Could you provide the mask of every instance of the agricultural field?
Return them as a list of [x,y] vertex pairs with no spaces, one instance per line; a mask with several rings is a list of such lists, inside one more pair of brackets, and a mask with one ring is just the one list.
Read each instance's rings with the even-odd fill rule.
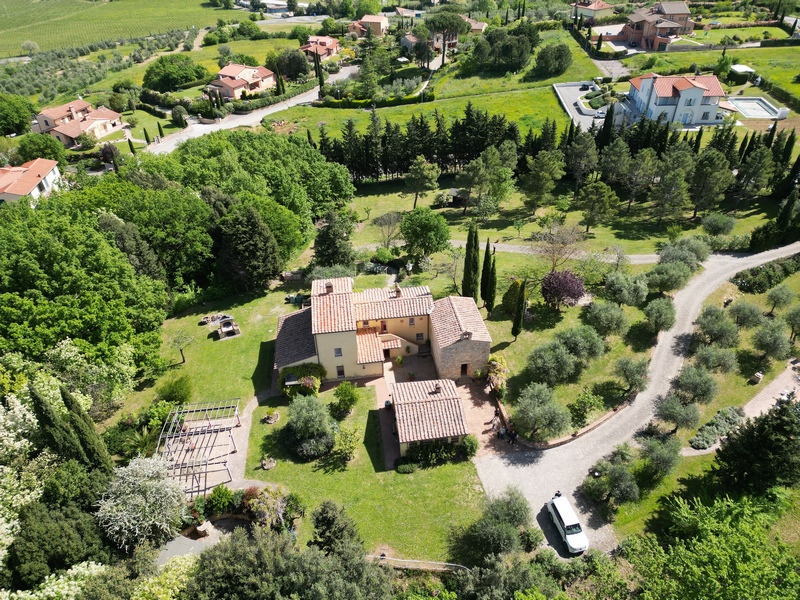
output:
[[244,13],[211,8],[201,0],[185,0],[167,5],[159,0],[123,0],[112,2],[89,2],[81,0],[4,0],[0,13],[0,57],[16,56],[22,54],[21,44],[29,39],[34,42],[43,50],[73,47],[104,40],[142,36],[174,29],[186,29],[194,25],[200,28],[214,24],[220,18],[231,19]]

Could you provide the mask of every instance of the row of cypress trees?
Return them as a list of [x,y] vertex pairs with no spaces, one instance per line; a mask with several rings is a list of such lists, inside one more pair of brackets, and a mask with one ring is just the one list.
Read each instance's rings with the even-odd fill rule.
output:
[[479,272],[480,260],[480,246],[477,225],[474,224],[470,226],[466,248],[462,286],[462,296],[471,297],[477,302],[479,296],[483,302],[488,314],[492,314],[495,304],[497,282],[496,259],[491,250],[489,239],[487,238],[482,268]]

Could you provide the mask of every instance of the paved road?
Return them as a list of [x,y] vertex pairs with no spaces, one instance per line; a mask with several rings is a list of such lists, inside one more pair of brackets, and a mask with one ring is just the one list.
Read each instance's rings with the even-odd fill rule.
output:
[[670,331],[661,334],[650,364],[650,382],[646,390],[639,394],[633,404],[590,433],[563,446],[545,451],[526,450],[504,455],[489,455],[475,460],[480,479],[489,496],[499,495],[510,485],[517,485],[528,499],[547,540],[558,552],[563,553],[564,549],[549,520],[544,505],[557,489],[569,497],[582,517],[592,546],[609,552],[617,543],[613,530],[577,495],[577,488],[593,464],[617,445],[630,440],[635,432],[653,418],[654,400],[668,389],[670,381],[678,374],[683,362],[682,349],[705,299],[739,270],[754,267],[772,260],[800,252],[800,242],[781,248],[750,256],[712,255],[704,265],[704,270],[675,296],[676,324]]
[[[181,142],[204,135],[211,132],[230,129],[238,127],[246,127],[259,125],[265,116],[305,103],[318,99],[318,87],[316,87],[309,91],[272,106],[261,109],[242,115],[231,114],[220,122],[206,125],[200,124],[193,124],[178,132],[167,136],[159,143],[150,145],[146,150],[158,154],[164,154],[172,152]],[[329,81],[336,81],[345,78],[358,71],[358,66],[343,67],[339,73],[331,75]]]

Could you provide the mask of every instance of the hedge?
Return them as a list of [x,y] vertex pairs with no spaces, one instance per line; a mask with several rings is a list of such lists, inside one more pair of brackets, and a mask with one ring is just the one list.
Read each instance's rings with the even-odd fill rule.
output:
[[745,270],[736,274],[731,280],[741,292],[758,294],[763,293],[779,284],[791,275],[800,270],[800,253],[787,257],[778,259],[757,267]]
[[149,104],[139,102],[137,105],[137,108],[146,112],[158,118],[165,119],[170,118],[170,114],[165,111],[158,108]]
[[762,76],[762,80],[759,87],[773,96],[777,100],[786,104],[790,108],[800,113],[800,96],[797,95],[777,85],[766,77]]
[[232,112],[239,114],[244,113],[274,105],[284,101],[317,87],[317,81],[313,80],[299,86],[288,93],[280,96],[268,96],[251,100],[239,100],[229,103]]
[[706,449],[710,447],[721,437],[726,436],[739,426],[744,419],[744,414],[741,408],[735,407],[728,407],[717,412],[715,416],[707,423],[701,427],[696,435],[689,440],[691,447],[695,449]]
[[323,106],[327,108],[369,108],[374,107],[378,108],[414,104],[418,104],[422,102],[430,102],[435,100],[435,92],[426,90],[422,100],[419,95],[414,96],[396,97],[388,98],[377,102],[370,99],[359,100],[353,99],[346,99],[338,100],[328,97],[321,101],[316,101],[312,104],[319,107]]
[[800,39],[794,38],[787,38],[783,39],[776,39],[762,40],[760,43],[760,47],[779,47],[796,46],[800,45]]
[[162,106],[166,108],[173,108],[178,105],[182,105],[187,108],[191,103],[191,100],[187,98],[179,98],[169,93],[162,93],[146,88],[141,90],[139,97],[141,102],[157,106]]

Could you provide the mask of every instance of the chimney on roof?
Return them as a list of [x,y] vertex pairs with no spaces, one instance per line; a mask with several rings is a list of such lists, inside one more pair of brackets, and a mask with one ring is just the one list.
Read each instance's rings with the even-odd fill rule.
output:
[[438,394],[442,392],[442,388],[440,383],[438,382],[435,384],[434,393]]
[[325,285],[325,293],[328,294],[332,294],[333,292],[333,286],[332,282],[326,282]]
[[470,340],[472,335],[472,332],[470,331],[464,331],[462,334],[462,340]]
[[401,288],[400,288],[398,283],[395,283],[395,287],[394,289],[396,298],[400,298],[401,296]]
[[73,105],[69,105],[68,108],[68,110],[70,114],[72,119],[75,120],[77,119],[77,115],[76,113]]

